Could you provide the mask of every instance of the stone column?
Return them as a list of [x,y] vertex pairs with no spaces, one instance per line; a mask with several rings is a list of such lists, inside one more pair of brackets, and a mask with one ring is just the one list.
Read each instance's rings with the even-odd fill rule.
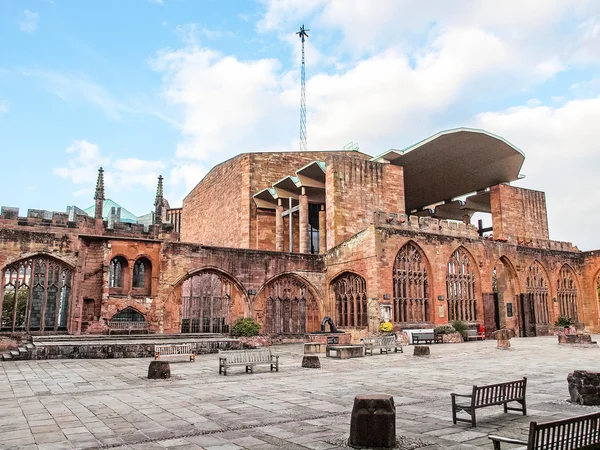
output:
[[282,199],[278,199],[278,204],[276,208],[276,228],[275,239],[276,251],[283,252],[284,250],[284,227],[283,210],[283,206],[281,200]]
[[309,234],[308,199],[305,193],[305,189],[306,188],[302,187],[301,195],[299,197],[299,253],[309,253],[310,249]]
[[325,205],[321,205],[321,208],[319,212],[319,253],[325,253],[327,245],[326,224],[326,218]]

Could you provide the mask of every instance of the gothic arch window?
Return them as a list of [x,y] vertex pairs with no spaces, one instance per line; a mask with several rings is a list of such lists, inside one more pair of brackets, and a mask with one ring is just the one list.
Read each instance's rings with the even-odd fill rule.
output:
[[564,265],[560,270],[557,285],[557,292],[560,311],[560,315],[569,317],[578,323],[578,293],[575,281],[575,274],[568,266]]
[[110,321],[115,322],[145,322],[145,318],[140,312],[133,308],[127,307],[111,317]]
[[473,321],[477,320],[476,290],[476,281],[474,264],[465,249],[459,248],[451,255],[447,268],[447,276],[446,281],[447,289],[448,321],[460,320],[465,321]]
[[0,323],[0,331],[49,331],[66,330],[68,322],[68,312],[71,290],[72,270],[61,262],[44,256],[37,256],[11,264],[4,271],[3,279],[2,312]]
[[184,282],[182,288],[182,314],[181,333],[229,333],[231,324],[231,307],[232,281],[221,274],[213,271],[204,271],[194,275]]
[[536,324],[548,324],[550,320],[548,302],[548,281],[542,268],[539,263],[536,262],[528,268],[526,283],[526,293],[529,304],[529,311],[533,310],[534,319]]
[[337,325],[341,327],[364,327],[368,326],[367,300],[366,291],[366,280],[359,275],[352,273],[343,273],[334,280],[332,284],[336,307]]
[[429,283],[425,256],[417,246],[412,243],[406,243],[399,251],[396,256],[393,269],[393,297],[394,301],[393,312],[395,322],[411,322],[416,323],[427,322],[429,317]]
[[273,280],[265,287],[266,309],[265,332],[269,334],[300,334],[315,331],[318,323],[318,309],[315,298],[310,292],[306,283],[298,278],[291,275],[284,275]]
[[125,275],[127,267],[127,262],[124,258],[120,257],[116,257],[111,260],[110,264],[109,281],[109,288],[114,289],[120,290],[125,288]]
[[132,288],[138,290],[144,291],[146,293],[150,293],[151,288],[151,284],[152,268],[150,261],[145,257],[141,257],[135,261],[133,268]]

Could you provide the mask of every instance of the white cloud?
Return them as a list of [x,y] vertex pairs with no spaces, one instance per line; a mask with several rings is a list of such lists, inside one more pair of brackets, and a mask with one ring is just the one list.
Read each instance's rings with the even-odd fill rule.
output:
[[102,154],[98,145],[85,140],[77,140],[65,150],[70,156],[67,162],[67,166],[54,169],[53,174],[69,180],[75,184],[88,185],[75,191],[73,195],[77,197],[93,193],[99,167],[105,167],[105,185],[107,190],[117,192],[134,187],[139,187],[151,192],[156,188],[158,176],[166,169],[166,165],[163,161],[144,160],[137,158],[120,158],[113,161],[108,157]]
[[570,241],[584,249],[598,248],[597,225],[600,221],[600,198],[596,194],[598,190],[598,167],[600,167],[600,154],[598,150],[596,129],[600,119],[600,96],[592,99],[570,101],[558,107],[538,106],[525,106],[510,108],[504,111],[482,113],[477,116],[474,125],[499,134],[522,149],[526,155],[523,171],[527,178],[517,184],[530,188],[546,192],[551,239]]
[[9,110],[10,109],[10,105],[8,101],[0,101],[0,115],[6,114]]
[[24,19],[17,21],[20,28],[23,32],[33,32],[37,30],[39,19],[39,15],[26,9],[24,12]]
[[85,74],[68,74],[52,71],[43,71],[22,69],[23,75],[38,79],[44,87],[63,100],[67,102],[74,103],[84,101],[93,105],[99,108],[110,118],[114,120],[121,120],[121,115],[123,112],[132,113],[137,111],[116,98],[100,85],[91,80]]
[[164,4],[163,0],[148,0],[149,2],[150,3],[155,4],[162,5]]

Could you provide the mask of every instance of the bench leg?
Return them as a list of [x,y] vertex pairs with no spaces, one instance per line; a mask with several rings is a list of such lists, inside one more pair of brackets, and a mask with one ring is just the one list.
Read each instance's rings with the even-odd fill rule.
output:
[[473,408],[471,412],[471,421],[472,427],[476,427],[476,409]]
[[456,410],[455,397],[453,396],[451,396],[452,402],[452,416],[453,424],[455,424],[457,423],[456,416]]
[[190,362],[195,362],[196,360],[196,354],[194,351],[190,356]]

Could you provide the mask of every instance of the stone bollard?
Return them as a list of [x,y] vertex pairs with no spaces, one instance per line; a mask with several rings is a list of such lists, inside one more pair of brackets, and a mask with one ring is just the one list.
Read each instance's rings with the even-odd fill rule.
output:
[[394,448],[396,443],[396,411],[393,396],[384,394],[366,394],[355,397],[351,418],[350,435],[348,445],[355,448]]
[[305,368],[320,368],[320,361],[318,356],[312,355],[304,355],[302,361],[302,367]]
[[510,339],[516,335],[513,329],[504,328],[493,332],[491,336],[497,340],[497,349],[505,350],[509,350],[511,346]]
[[572,402],[581,405],[600,405],[600,372],[592,372],[576,370],[569,374],[567,378],[569,391]]
[[428,346],[423,346],[415,345],[414,348],[413,356],[429,356],[430,354],[430,347]]
[[150,363],[148,370],[148,379],[166,379],[171,377],[170,369],[170,365],[168,361],[155,360]]

